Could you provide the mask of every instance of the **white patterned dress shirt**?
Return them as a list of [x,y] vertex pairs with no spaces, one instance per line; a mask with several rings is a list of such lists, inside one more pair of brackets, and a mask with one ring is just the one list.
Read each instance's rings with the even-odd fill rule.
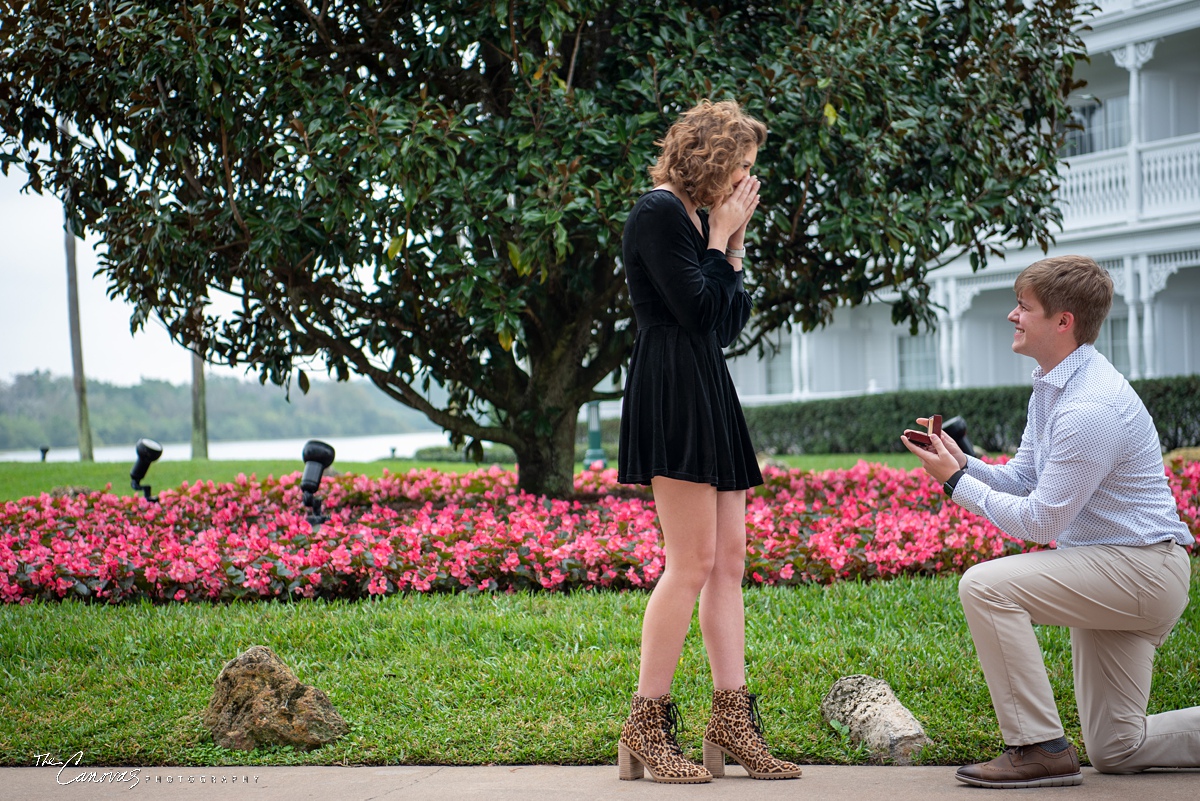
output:
[[1017,454],[1005,465],[989,465],[971,456],[952,496],[955,503],[985,517],[1008,534],[1045,545],[1054,540],[1059,548],[1102,544],[1140,546],[1171,540],[1186,545],[1195,541],[1179,517],[1176,503],[1165,476],[1159,437],[1147,409],[1124,377],[1091,345],[1083,344],[1046,375],[1037,366],[1025,429]]

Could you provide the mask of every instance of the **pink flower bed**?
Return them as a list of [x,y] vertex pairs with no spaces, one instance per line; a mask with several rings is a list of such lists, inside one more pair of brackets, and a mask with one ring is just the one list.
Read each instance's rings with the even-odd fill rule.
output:
[[[161,493],[159,504],[106,492],[58,498],[46,494],[5,503],[0,511],[0,601],[19,604],[37,598],[85,597],[111,603],[140,598],[181,601],[311,597],[360,597],[404,591],[492,591],[651,588],[663,570],[663,556],[652,496],[615,485],[615,470],[585,471],[575,479],[582,500],[556,500],[517,492],[515,474],[495,468],[461,475],[425,470],[372,478],[350,475],[325,480],[321,486],[330,520],[314,533],[299,499],[298,474],[262,481],[241,476],[232,484],[196,483]],[[766,468],[766,483],[748,498],[748,583],[783,584],[957,573],[980,561],[1036,547],[1005,535],[984,519],[944,501],[940,487],[920,471],[909,472],[861,462],[853,469],[811,473]],[[1184,519],[1195,534],[1200,528],[1200,463],[1176,463],[1166,470]]]

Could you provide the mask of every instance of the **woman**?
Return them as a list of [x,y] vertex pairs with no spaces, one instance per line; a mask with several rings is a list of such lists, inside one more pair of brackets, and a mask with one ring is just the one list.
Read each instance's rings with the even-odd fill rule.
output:
[[[764,124],[744,114],[735,102],[703,102],[683,115],[668,131],[650,176],[656,187],[638,200],[624,228],[623,259],[638,330],[629,368],[622,410],[618,481],[651,485],[664,540],[665,569],[648,603],[644,619],[638,688],[618,745],[620,779],[637,779],[647,770],[656,782],[700,783],[723,775],[726,754],[741,763],[754,778],[789,778],[801,775],[799,766],[771,757],[762,736],[753,695],[746,690],[744,672],[744,612],[741,588],[745,561],[745,491],[763,482],[722,350],[742,329],[750,315],[750,300],[742,281],[745,232],[758,203],[760,182],[749,173],[767,134]],[[714,681],[712,715],[703,740],[704,767],[685,758],[674,736],[681,720],[668,692],[698,596],[700,623]]]

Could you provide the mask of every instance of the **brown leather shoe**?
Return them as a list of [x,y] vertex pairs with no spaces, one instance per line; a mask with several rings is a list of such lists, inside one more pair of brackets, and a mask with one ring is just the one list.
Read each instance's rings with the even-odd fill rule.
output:
[[958,780],[973,786],[996,789],[1010,789],[1080,785],[1082,780],[1077,751],[1073,744],[1060,753],[1051,753],[1036,745],[1008,747],[1002,755],[988,762],[960,767],[955,775]]

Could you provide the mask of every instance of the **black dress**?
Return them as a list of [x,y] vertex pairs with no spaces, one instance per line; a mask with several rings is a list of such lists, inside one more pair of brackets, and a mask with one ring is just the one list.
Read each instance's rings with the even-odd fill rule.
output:
[[619,445],[618,482],[630,484],[650,484],[654,475],[714,485],[719,491],[743,490],[763,483],[736,391],[726,365],[722,349],[733,341],[749,319],[752,302],[743,288],[742,272],[734,271],[721,251],[707,249],[708,220],[702,215],[703,235],[695,228],[682,202],[668,190],[654,190],[639,198],[626,223],[623,236],[623,262],[638,329],[624,392]]

